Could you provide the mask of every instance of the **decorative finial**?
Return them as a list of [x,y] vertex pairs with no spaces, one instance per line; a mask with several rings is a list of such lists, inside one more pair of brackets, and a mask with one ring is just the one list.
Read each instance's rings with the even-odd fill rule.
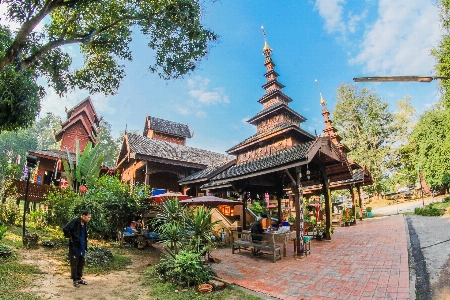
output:
[[317,79],[315,79],[316,84],[318,88],[320,96],[320,104],[321,106],[325,106],[326,104],[326,102],[322,95],[320,91],[320,87],[319,83]]
[[265,42],[263,50],[263,56],[264,54],[267,58],[268,57],[272,54],[272,50],[269,46],[266,39],[266,33],[264,27],[265,26],[261,26],[262,31],[264,36],[264,42]]

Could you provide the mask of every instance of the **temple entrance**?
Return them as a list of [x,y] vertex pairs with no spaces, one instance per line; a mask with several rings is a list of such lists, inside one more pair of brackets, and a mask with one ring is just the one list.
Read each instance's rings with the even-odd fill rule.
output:
[[153,188],[161,189],[165,189],[169,191],[178,192],[180,191],[180,187],[177,182],[178,182],[178,175],[174,173],[162,172],[158,172],[149,175],[149,185]]

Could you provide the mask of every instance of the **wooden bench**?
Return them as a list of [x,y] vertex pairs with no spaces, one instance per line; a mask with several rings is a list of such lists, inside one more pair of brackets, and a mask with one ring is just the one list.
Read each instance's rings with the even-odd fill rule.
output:
[[331,221],[332,225],[336,225],[340,227],[342,226],[342,215],[339,213],[333,213],[332,215],[332,219]]
[[268,254],[272,255],[272,260],[275,264],[276,260],[281,260],[281,247],[275,244],[275,240],[273,236],[270,237],[269,240],[257,241],[252,241],[252,235],[257,236],[265,237],[264,234],[253,234],[246,232],[242,232],[232,231],[232,254],[234,254],[236,250],[242,250],[240,249],[252,251],[254,254],[257,249],[262,254]]

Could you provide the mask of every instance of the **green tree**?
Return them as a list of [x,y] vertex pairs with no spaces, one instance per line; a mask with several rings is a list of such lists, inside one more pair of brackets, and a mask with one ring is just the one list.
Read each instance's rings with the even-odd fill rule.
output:
[[[6,102],[3,95],[0,99],[0,115],[6,120],[1,120],[0,129],[12,129],[30,126],[39,109],[39,101],[43,96],[43,88],[37,85],[35,80],[37,76],[45,78],[49,86],[62,95],[75,88],[85,89],[92,93],[115,94],[125,74],[123,61],[132,59],[132,53],[129,47],[134,29],[139,29],[149,40],[148,46],[155,52],[155,59],[148,69],[165,79],[177,78],[195,69],[196,65],[208,52],[208,43],[217,39],[217,35],[203,26],[201,22],[202,10],[200,2],[196,0],[30,0],[4,0],[1,5],[6,5],[8,20],[22,25],[14,36],[10,35],[8,30],[2,30],[0,36],[0,78],[11,79],[10,85],[18,87],[26,80],[28,90],[18,89],[11,89]],[[72,59],[63,47],[68,45],[78,45],[84,57],[84,63],[78,68],[72,68]],[[9,116],[3,112],[16,113]]]
[[111,124],[104,120],[102,120],[99,125],[100,131],[98,135],[99,142],[98,145],[100,154],[103,154],[104,157],[103,164],[111,168],[114,168],[116,164],[116,160],[120,149],[121,143],[111,135]]
[[395,136],[399,132],[394,121],[394,116],[388,109],[388,103],[380,99],[375,91],[371,91],[364,87],[360,89],[355,84],[344,84],[339,86],[337,93],[337,103],[333,113],[334,123],[345,144],[352,150],[349,154],[349,158],[360,164],[366,165],[369,169],[375,182],[374,188],[378,192],[382,192],[382,181],[384,174],[390,166],[389,160],[393,157],[392,146],[396,140]]
[[415,157],[414,164],[415,170],[420,167],[427,183],[432,186],[439,186],[443,184],[442,181],[443,175],[450,172],[450,158],[449,154],[450,146],[449,124],[448,111],[441,107],[437,106],[422,115],[411,136],[409,146]]
[[[32,125],[40,109],[40,100],[44,95],[44,89],[36,83],[38,76],[33,69],[28,69],[21,72],[17,72],[13,64],[9,64],[0,69],[0,133],[5,130],[13,130],[22,128],[26,128]],[[10,30],[0,24],[0,59],[5,56],[8,47],[13,41]]]
[[4,131],[0,133],[0,152],[10,160],[14,161],[18,154],[22,157],[22,163],[26,153],[30,150],[39,150],[58,149],[58,146],[55,140],[53,131],[61,128],[58,117],[51,113],[48,113],[41,119],[34,123],[32,127],[27,129],[22,129],[14,131]]

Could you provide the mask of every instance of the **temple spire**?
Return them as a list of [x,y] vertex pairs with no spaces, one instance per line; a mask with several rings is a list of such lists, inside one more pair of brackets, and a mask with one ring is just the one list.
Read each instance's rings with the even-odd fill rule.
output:
[[265,55],[267,58],[271,56],[272,52],[272,50],[269,46],[266,39],[266,33],[264,27],[265,26],[261,26],[262,31],[264,36],[264,40],[263,55]]

